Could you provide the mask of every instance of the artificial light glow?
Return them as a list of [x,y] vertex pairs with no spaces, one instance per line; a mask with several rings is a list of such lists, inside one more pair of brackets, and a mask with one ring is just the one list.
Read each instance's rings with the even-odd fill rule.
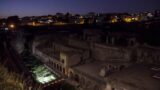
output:
[[135,21],[139,21],[139,18],[137,17],[134,18]]
[[36,80],[40,83],[44,84],[50,82],[54,80],[56,80],[56,76],[52,73],[45,67],[42,65],[34,68],[33,67],[33,72],[35,75]]
[[54,25],[66,25],[66,23],[60,22],[56,22],[58,23],[54,23]]
[[79,25],[80,24],[84,24],[84,19],[80,19]]
[[81,19],[84,17],[82,16],[78,17]]
[[117,19],[115,19],[115,18],[110,21],[113,23],[119,22],[117,20]]
[[32,25],[35,26],[37,24],[34,22],[32,22]]
[[139,20],[138,17],[134,17],[133,16],[132,21],[138,21]]
[[131,22],[132,22],[132,18],[125,18],[124,21],[128,23]]
[[37,79],[39,82],[45,84],[43,83],[47,83],[53,80],[55,80],[55,77],[53,76],[49,76],[47,77],[37,77]]
[[11,24],[10,27],[11,28],[15,28],[15,25]]

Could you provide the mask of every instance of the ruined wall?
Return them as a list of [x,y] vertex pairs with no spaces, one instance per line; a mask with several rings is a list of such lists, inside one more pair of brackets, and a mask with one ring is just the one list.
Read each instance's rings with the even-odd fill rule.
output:
[[69,80],[75,83],[75,85],[78,85],[78,88],[77,86],[78,90],[80,89],[81,90],[104,90],[106,85],[107,84],[98,81],[91,78],[90,79],[90,75],[89,77],[86,73],[86,75],[81,72],[75,70],[70,68],[69,71]]
[[149,47],[141,47],[137,48],[137,59],[138,61],[137,62],[141,63],[142,62],[151,63],[155,63],[155,64],[160,62],[160,49],[159,48]]
[[93,54],[93,58],[97,60],[106,61],[129,61],[130,59],[131,52],[128,50],[124,48],[116,47],[112,47],[100,44],[94,44],[92,52]]
[[71,39],[68,40],[68,45],[79,48],[85,49],[89,49],[90,48],[90,44],[84,41],[77,40]]

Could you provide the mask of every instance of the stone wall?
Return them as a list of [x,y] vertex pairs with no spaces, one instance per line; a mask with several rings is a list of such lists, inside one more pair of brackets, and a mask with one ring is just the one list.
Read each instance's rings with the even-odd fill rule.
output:
[[89,49],[90,48],[90,44],[87,42],[78,40],[70,39],[68,41],[68,45],[78,48],[85,49]]
[[104,83],[100,82],[95,79],[94,79],[89,76],[85,74],[80,72],[73,69],[70,69],[69,72],[70,72],[69,75],[69,80],[75,82],[73,83],[77,83],[74,85],[78,85],[75,87],[79,88],[76,90],[104,90],[106,85],[106,83]]
[[94,44],[93,51],[92,49],[93,57],[94,59],[104,61],[122,61],[122,60],[126,62],[130,60],[130,58],[131,52],[128,50],[124,48],[118,47],[109,46],[100,44]]
[[137,48],[137,62],[141,62],[139,63],[143,62],[150,63],[155,63],[155,64],[160,62],[160,49],[158,48],[150,47],[146,46],[148,47],[141,47]]

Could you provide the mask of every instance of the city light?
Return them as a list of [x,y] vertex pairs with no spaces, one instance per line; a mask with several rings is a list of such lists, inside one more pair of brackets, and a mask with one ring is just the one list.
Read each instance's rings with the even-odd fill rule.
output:
[[124,18],[124,21],[128,23],[132,22],[132,18],[126,17],[128,18]]
[[134,18],[135,21],[139,21],[139,18],[137,17]]
[[113,23],[119,22],[117,20],[117,19],[115,19],[115,18],[110,21]]
[[139,21],[139,18],[137,17],[132,17],[132,21]]
[[58,23],[54,23],[54,25],[61,25],[59,26],[63,25],[66,25],[68,23],[60,22],[56,22]]
[[15,25],[13,24],[12,23],[9,27],[13,29],[15,28]]
[[36,23],[34,22],[31,23],[33,24],[31,25],[36,26]]

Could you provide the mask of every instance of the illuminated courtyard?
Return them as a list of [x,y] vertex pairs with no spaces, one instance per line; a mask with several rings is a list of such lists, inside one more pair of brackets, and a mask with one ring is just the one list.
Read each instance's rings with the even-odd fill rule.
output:
[[56,76],[45,67],[46,66],[41,65],[37,67],[35,67],[31,70],[34,70],[32,71],[36,80],[40,83],[44,84],[50,82],[54,80],[56,80]]
[[42,84],[46,84],[50,82],[55,81],[58,77],[58,75],[57,75],[52,72],[42,63],[34,57],[33,56],[28,54],[27,52],[23,52],[22,56],[23,55],[24,56],[23,60],[24,58],[24,62],[26,66],[27,67],[28,67],[30,72],[31,72],[33,77],[38,83]]

